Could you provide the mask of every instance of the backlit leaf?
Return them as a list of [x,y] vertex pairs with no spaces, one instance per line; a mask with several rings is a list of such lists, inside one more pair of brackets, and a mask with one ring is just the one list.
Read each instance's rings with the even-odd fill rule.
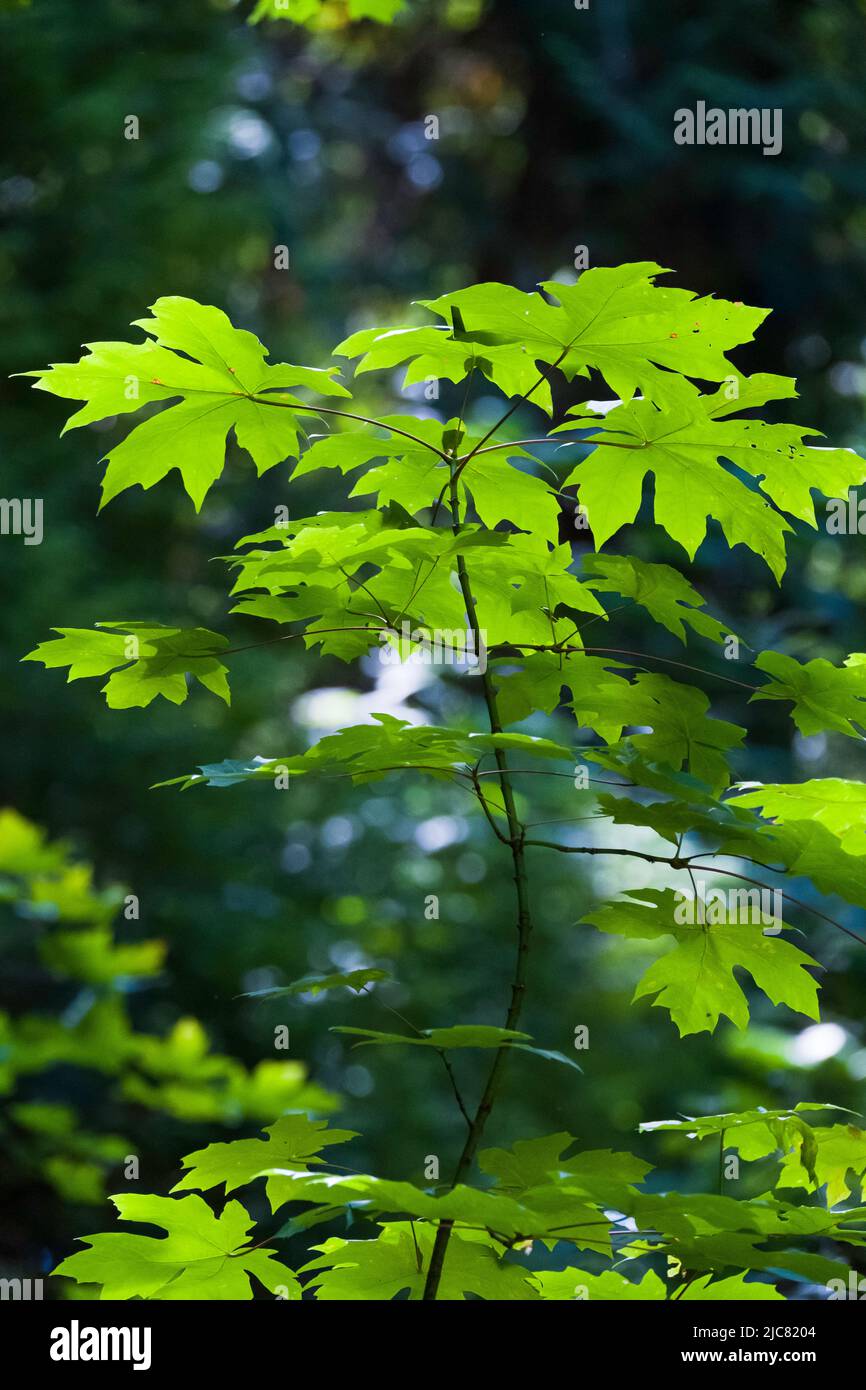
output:
[[108,464],[103,483],[102,506],[129,486],[151,487],[175,467],[180,471],[184,486],[198,510],[210,488],[223,471],[228,435],[233,432],[239,446],[250,454],[260,474],[285,459],[297,456],[303,428],[298,412],[307,420],[314,412],[291,392],[304,387],[319,395],[346,396],[350,393],[333,378],[337,369],[319,370],[285,364],[267,365],[264,346],[248,331],[235,328],[221,309],[178,296],[159,298],[151,308],[152,317],[135,322],[148,336],[143,343],[93,343],[77,364],[55,364],[46,369],[25,374],[36,378],[36,389],[86,403],[67,421],[66,430],[111,417],[132,413],[149,404],[175,402],[170,408],[151,415],[105,456]]
[[158,1238],[148,1235],[111,1232],[83,1238],[89,1248],[65,1258],[53,1273],[75,1279],[80,1283],[101,1285],[101,1298],[123,1300],[136,1297],[161,1300],[251,1300],[251,1276],[272,1291],[285,1290],[284,1296],[299,1299],[301,1290],[292,1271],[275,1259],[273,1249],[247,1249],[252,1220],[240,1202],[230,1201],[217,1218],[201,1197],[192,1195],[177,1199],[140,1194],[127,1194],[111,1197],[123,1221],[163,1228],[164,1235]]
[[650,966],[636,988],[634,999],[655,995],[654,1004],[668,1009],[682,1036],[703,1031],[713,1032],[722,1013],[742,1029],[748,1024],[749,1010],[747,998],[733,972],[740,967],[750,973],[755,983],[776,1005],[781,1003],[811,1018],[818,1018],[817,984],[805,968],[817,964],[812,958],[778,936],[764,935],[760,922],[741,921],[718,903],[720,920],[713,922],[678,923],[675,917],[679,904],[673,890],[645,889],[592,911],[583,919],[602,931],[634,939],[673,938],[674,944]]

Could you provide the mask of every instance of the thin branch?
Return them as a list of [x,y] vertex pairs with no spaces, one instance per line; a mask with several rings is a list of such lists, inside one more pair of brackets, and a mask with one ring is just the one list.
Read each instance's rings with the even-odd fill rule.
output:
[[862,945],[866,947],[866,940],[840,922],[801,900],[779,889],[775,889],[761,881],[736,871],[719,868],[713,865],[705,865],[694,863],[694,856],[691,861],[693,869],[735,878],[771,892],[778,892],[782,899],[807,912],[826,923],[835,927]]
[[502,834],[501,830],[497,824],[486,799],[477,780],[477,774],[474,768],[471,774],[476,795],[491,828],[498,839],[503,843],[511,845],[508,837]]
[[499,444],[480,447],[475,450],[476,454],[486,453],[531,445],[556,444],[556,440],[548,436],[544,438],[539,438],[507,441]]
[[[459,460],[452,480],[455,484],[462,472],[471,460],[492,437],[523,404],[527,403],[536,390],[547,381],[546,375],[542,372],[538,379],[528,391],[517,397],[502,417],[493,424],[487,432],[468,454]],[[573,342],[569,342],[559,356],[551,365],[551,370],[555,370],[564,360],[571,348]]]
[[[501,777],[501,788],[513,866],[517,908],[517,950],[511,989],[511,998],[504,1025],[507,1030],[515,1029],[520,1017],[526,986],[529,943],[533,925],[529,900],[525,854],[523,844],[525,832],[517,815],[507,761],[503,749],[497,748],[494,755]],[[497,1095],[502,1073],[510,1048],[501,1045],[496,1052],[452,1180],[452,1188],[461,1181],[472,1164]],[[439,1223],[423,1294],[423,1301],[436,1300],[453,1223],[450,1219]],[[481,649],[481,636],[474,597],[464,556],[457,556],[459,582],[469,623],[475,638],[477,651]],[[485,669],[482,675],[482,684],[491,732],[495,734],[502,731],[496,693],[489,671]],[[457,483],[458,470],[452,463],[451,492],[452,530],[458,535],[461,529]]]
[[452,1064],[445,1050],[436,1048],[436,1050],[442,1061],[448,1075],[457,1103],[467,1127],[471,1130],[472,1120],[465,1105],[460,1092]]
[[372,593],[365,582],[349,575],[343,566],[337,566],[350,586],[354,579],[356,592],[359,587],[371,598],[375,605],[386,626],[386,629],[391,627],[391,621],[387,613],[379,601],[375,594]]
[[[487,432],[468,454],[457,461],[457,467],[452,481],[456,482],[463,470],[470,461],[487,443],[490,438],[500,429],[522,404],[527,403],[536,390],[547,381],[547,375],[542,372],[538,379],[528,391],[517,397],[505,413]],[[563,348],[556,360],[549,364],[549,370],[553,371],[560,366],[580,337],[584,335],[607,306],[609,296],[585,324]],[[647,440],[638,446],[617,446],[626,448],[645,447]]]
[[724,681],[755,692],[764,687],[756,686],[690,664],[645,653],[628,649],[620,649],[612,647],[585,646],[576,650],[591,652],[638,656],[645,660],[656,661],[707,676],[713,679]]
[[[474,363],[467,376],[463,399],[458,420],[458,433],[462,434],[469,397],[474,374],[476,369]],[[443,501],[450,488],[450,471],[449,478],[445,483],[435,501],[431,515],[431,526],[435,526],[438,515]],[[449,470],[453,471],[450,463]]]
[[[461,1094],[453,1067],[444,1049],[436,1048],[435,1050],[439,1056],[444,1066],[453,1090],[458,1106],[467,1126],[471,1126],[471,1120]],[[375,1000],[380,1006],[399,1020],[420,1038],[424,1033],[403,1014],[389,1005],[370,990],[369,985],[364,985],[359,992]]]
[[335,628],[319,629],[308,629],[245,645],[240,647],[200,652],[190,655],[190,660],[194,656],[210,655],[221,658],[226,656],[233,655],[282,642],[308,636],[334,634],[346,632],[368,632],[379,635],[383,629],[366,626],[348,626]]
[[676,869],[687,869],[692,877],[692,870],[730,877],[746,882],[770,892],[777,891],[783,899],[835,927],[862,945],[866,946],[866,940],[837,920],[795,897],[738,871],[724,869],[714,865],[697,863],[698,855],[665,857],[620,847],[570,846],[544,840],[524,839],[525,847],[545,847],[559,852],[592,855],[635,857],[652,864],[664,864]]
[[423,1262],[422,1255],[420,1250],[415,1232],[415,1222],[410,1217],[410,1224],[413,1242],[414,1243],[417,1271],[420,1273],[423,1267]]
[[573,824],[579,822],[594,821],[607,818],[602,813],[597,812],[590,815],[573,817],[557,818],[535,822],[526,822],[525,829],[530,829],[548,825],[561,824]]
[[652,864],[664,864],[677,869],[686,869],[692,861],[690,857],[679,856],[669,857],[654,855],[647,852],[620,847],[571,846],[545,840],[524,839],[525,847],[542,847],[565,853],[572,853],[589,855],[634,857]]
[[433,575],[441,557],[437,556],[432,560],[429,572],[419,584],[418,577],[424,559],[419,560],[413,580],[414,587],[412,592],[406,600],[404,605],[395,622],[394,626],[401,621],[406,614],[410,606]]
[[263,396],[240,392],[233,394],[244,395],[258,403],[290,410],[295,413],[300,412],[322,415],[328,415],[347,419],[388,430],[392,433],[400,435],[435,454],[447,463],[451,460],[447,453],[422,438],[394,425],[386,424],[372,418],[350,412],[319,406],[308,406],[279,401]]
[[[545,776],[574,779],[574,772],[561,772],[545,769],[519,769],[509,768],[509,776],[522,775]],[[636,784],[626,781],[616,781],[608,779],[590,777],[586,780],[593,784],[610,786],[622,789],[632,788]],[[476,772],[477,778],[500,775],[498,768]]]

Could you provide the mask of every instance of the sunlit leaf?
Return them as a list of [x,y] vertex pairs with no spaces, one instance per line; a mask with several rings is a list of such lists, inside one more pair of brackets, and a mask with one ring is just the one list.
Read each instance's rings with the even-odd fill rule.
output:
[[201,1197],[192,1195],[177,1199],[140,1194],[128,1194],[111,1197],[123,1221],[163,1228],[163,1237],[113,1232],[84,1237],[89,1248],[71,1255],[60,1263],[54,1273],[101,1286],[101,1298],[121,1300],[137,1297],[162,1300],[251,1300],[251,1276],[271,1291],[284,1290],[284,1297],[300,1298],[300,1288],[293,1272],[274,1258],[274,1251],[262,1248],[246,1249],[253,1222],[240,1202],[231,1201],[217,1218]]

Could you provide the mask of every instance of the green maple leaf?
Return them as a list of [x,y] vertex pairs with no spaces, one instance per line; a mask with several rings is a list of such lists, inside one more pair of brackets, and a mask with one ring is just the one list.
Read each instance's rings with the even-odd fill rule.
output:
[[124,889],[115,884],[100,890],[94,887],[92,866],[72,860],[63,842],[48,844],[42,831],[12,811],[0,812],[0,871],[12,875],[16,882],[14,888],[8,881],[4,885],[4,895],[27,903],[28,915],[46,922],[66,921],[78,925],[106,926],[124,902]]
[[158,784],[162,786],[180,785],[185,789],[194,785],[228,786],[251,780],[272,781],[278,773],[300,774],[324,772],[338,767],[357,783],[378,779],[389,772],[415,769],[434,776],[450,776],[455,770],[471,766],[487,753],[498,749],[519,751],[528,755],[554,759],[572,759],[572,751],[547,739],[519,733],[476,734],[428,725],[414,725],[390,715],[376,714],[376,724],[353,726],[323,738],[304,754],[275,758],[261,758],[248,761],[228,760],[219,764],[203,766],[199,772]]
[[[816,1169],[819,1147],[819,1135],[830,1134],[832,1130],[816,1128],[803,1116],[840,1109],[836,1106],[802,1102],[788,1110],[759,1109],[677,1121],[652,1122],[639,1126],[642,1132],[674,1132],[699,1141],[709,1138],[717,1140],[726,1148],[736,1149],[746,1161],[755,1161],[779,1152],[786,1156],[786,1164],[806,1175],[809,1184],[816,1189],[825,1178],[835,1182],[845,1175],[830,1167],[820,1181]],[[776,1187],[804,1185],[799,1178],[787,1183],[784,1168]],[[862,1154],[866,1165],[866,1148]],[[853,1157],[853,1147],[848,1156]]]
[[496,1179],[496,1189],[511,1192],[531,1204],[535,1199],[546,1199],[545,1186],[562,1187],[570,1194],[575,1193],[612,1207],[622,1200],[623,1191],[632,1184],[643,1182],[651,1166],[630,1154],[599,1150],[584,1151],[565,1161],[563,1154],[575,1141],[569,1133],[561,1132],[537,1139],[516,1141],[510,1150],[496,1149],[483,1150],[478,1157],[479,1168]]
[[478,1163],[481,1170],[495,1178],[499,1187],[520,1191],[533,1187],[562,1167],[562,1155],[575,1141],[575,1137],[565,1131],[531,1140],[517,1140],[510,1150],[488,1148],[478,1154]]
[[69,666],[68,681],[115,672],[102,689],[109,707],[119,709],[148,706],[159,694],[175,704],[184,703],[188,694],[186,675],[190,675],[228,704],[230,700],[226,666],[218,657],[229,645],[226,638],[205,629],[179,629],[157,624],[112,622],[98,624],[96,630],[63,628],[52,629],[60,636],[40,644],[22,659],[41,662],[48,669]]
[[491,345],[487,343],[474,343],[463,336],[455,336],[450,326],[438,325],[421,327],[384,327],[360,330],[341,342],[334,350],[335,355],[361,359],[355,369],[356,375],[375,370],[386,370],[408,361],[403,386],[408,387],[434,379],[448,380],[456,384],[477,370],[508,394],[521,395],[532,393],[532,402],[551,413],[552,399],[549,384],[543,380],[539,383],[539,374],[533,358],[518,344]]
[[428,506],[436,499],[449,475],[444,460],[443,426],[438,420],[407,415],[383,416],[377,423],[379,428],[389,431],[385,436],[362,429],[343,431],[314,439],[293,470],[292,482],[319,469],[338,469],[344,475],[381,460],[385,466],[370,469],[356,485],[352,495],[365,495],[375,491],[382,506],[394,500],[412,514]]
[[866,709],[866,656],[858,652],[847,657],[845,667],[839,668],[820,657],[802,664],[790,656],[772,651],[764,651],[756,658],[755,666],[773,678],[752,696],[752,700],[780,700],[793,702],[792,718],[800,732],[806,735],[832,730],[858,738],[863,737],[854,724],[863,725]]
[[659,1276],[652,1271],[647,1271],[639,1283],[630,1280],[613,1270],[591,1273],[578,1268],[571,1267],[562,1270],[552,1271],[538,1271],[535,1276],[540,1287],[543,1300],[657,1301],[666,1299],[666,1288]]
[[655,995],[654,1004],[667,1009],[682,1036],[703,1031],[713,1032],[722,1013],[739,1028],[745,1028],[749,1018],[748,999],[734,976],[735,969],[748,970],[757,986],[777,1005],[781,1003],[811,1018],[818,1018],[817,985],[805,968],[817,964],[812,958],[779,937],[763,935],[760,925],[727,920],[712,923],[678,924],[674,915],[678,903],[673,890],[644,889],[592,911],[582,920],[605,932],[635,939],[673,938],[674,945],[650,966],[635,989],[634,999]]
[[122,1088],[125,1097],[139,1105],[162,1111],[187,1121],[233,1124],[240,1118],[261,1122],[276,1111],[288,1107],[311,1107],[319,1111],[334,1110],[337,1104],[336,1098],[316,1085],[305,1082],[305,1069],[299,1064],[263,1060],[248,1073],[231,1058],[212,1058],[213,1066],[197,1069],[205,1075],[156,1073],[154,1080],[131,1072],[123,1081]]
[[567,701],[579,724],[590,727],[609,743],[617,743],[626,727],[649,726],[651,731],[629,735],[629,745],[641,761],[661,764],[675,772],[685,769],[699,782],[718,793],[730,780],[727,751],[741,746],[746,731],[742,727],[709,716],[710,699],[701,691],[658,674],[643,672],[628,680],[626,663],[607,657],[574,653],[565,657],[555,652],[540,652],[520,658],[521,670],[514,671],[515,662],[508,658],[494,664],[500,712],[506,722],[520,721],[536,710],[551,712],[559,705],[563,689],[571,692]]
[[622,1201],[622,1194],[634,1184],[641,1184],[652,1169],[651,1165],[629,1153],[606,1150],[585,1150],[568,1159],[561,1167],[560,1179],[569,1190],[579,1192],[598,1201],[606,1208]]
[[[686,379],[670,377],[652,399],[637,400],[616,407],[606,415],[601,430],[583,442],[597,447],[566,478],[565,485],[576,484],[599,548],[624,525],[634,521],[640,508],[644,480],[649,473],[654,476],[654,517],[693,559],[705,536],[708,516],[718,521],[731,547],[742,543],[762,557],[779,580],[786,566],[784,534],[792,529],[770,503],[815,527],[813,488],[832,496],[844,495],[864,477],[864,463],[852,450],[811,448],[802,441],[817,432],[791,425],[771,425],[757,419],[722,419],[718,396],[702,396]],[[722,459],[731,462],[760,481],[763,496],[723,467]]]
[[[630,1281],[614,1270],[606,1270],[597,1275],[574,1267],[558,1271],[541,1271],[536,1274],[543,1300],[659,1301],[668,1300],[668,1290],[662,1279],[652,1271],[647,1271],[639,1282]],[[704,1275],[674,1289],[672,1295],[679,1301],[785,1301],[774,1285],[753,1281],[747,1282],[743,1274],[738,1275],[711,1282],[712,1275]]]
[[121,1082],[124,1095],[135,1102],[191,1121],[213,1120],[236,1124],[240,1119],[262,1121],[282,1112],[309,1109],[324,1113],[335,1108],[336,1098],[307,1080],[306,1068],[298,1061],[261,1060],[250,1072],[233,1058],[213,1053],[206,1031],[194,1018],[181,1018],[165,1037],[127,1032],[118,1039],[111,1036],[108,1026],[104,1026],[101,1042],[103,1059],[118,1056],[130,1065]]
[[677,1301],[785,1301],[784,1297],[773,1284],[749,1280],[742,1273],[715,1281],[710,1273],[688,1283],[681,1293],[677,1294]]
[[151,308],[153,317],[135,322],[151,336],[142,343],[95,343],[76,364],[58,364],[22,375],[36,377],[36,389],[86,404],[67,421],[66,430],[135,411],[148,404],[178,402],[144,421],[107,455],[101,507],[129,486],[151,487],[176,467],[197,510],[224,467],[227,439],[232,430],[239,445],[251,455],[259,474],[290,457],[297,457],[299,436],[304,433],[295,410],[310,413],[310,407],[289,392],[301,386],[322,395],[350,395],[334,378],[337,369],[320,370],[286,364],[267,365],[264,347],[252,333],[235,328],[220,309],[177,296],[160,298]]
[[478,549],[467,558],[480,624],[487,633],[487,645],[532,643],[545,644],[573,639],[575,626],[573,615],[586,613],[603,618],[604,612],[587,583],[583,583],[569,570],[573,559],[568,544],[552,546],[537,536],[514,535],[504,547]]
[[[693,831],[713,841],[713,853],[744,855],[762,862],[782,864],[791,875],[808,877],[822,893],[841,895],[847,902],[866,908],[866,891],[861,856],[846,852],[839,838],[818,819],[788,819],[767,824],[756,817],[751,810],[739,809],[744,798],[737,792],[733,799],[722,804],[713,798],[709,790],[695,778],[649,762],[626,742],[614,748],[587,750],[591,761],[643,788],[679,799],[641,804],[628,797],[602,794],[597,798],[600,811],[616,823],[649,827],[675,845],[679,836]],[[854,825],[847,834],[857,843]]]
[[[396,634],[393,624],[401,625],[418,593],[434,594],[441,604],[444,582],[448,598],[444,610],[433,612],[425,605],[424,618],[433,626],[443,629],[443,642],[455,631],[464,649],[467,643],[466,614],[455,589],[447,585],[456,557],[508,546],[510,537],[471,524],[455,535],[449,530],[414,526],[404,512],[403,519],[376,510],[343,514],[324,513],[241,539],[239,547],[265,542],[277,548],[256,548],[229,560],[239,574],[233,592],[244,595],[234,610],[285,623],[314,618],[314,626],[303,634],[305,642],[321,642],[323,649],[343,657],[358,656],[376,643],[389,645]],[[358,574],[373,565],[380,572],[365,579]],[[251,592],[255,590],[265,590],[268,598]],[[441,583],[428,583],[438,573]],[[427,633],[428,644],[436,634]]]
[[[600,767],[613,772],[635,786],[686,802],[695,815],[719,810],[721,804],[708,787],[690,773],[676,772],[662,765],[651,762],[631,744],[624,743],[615,747],[587,749],[587,756],[590,761]],[[721,807],[723,814],[728,815],[727,808]]]
[[[289,1114],[264,1129],[269,1139],[253,1138],[214,1143],[183,1157],[183,1165],[191,1170],[182,1177],[173,1190],[193,1189],[203,1191],[224,1184],[226,1194],[251,1182],[266,1169],[284,1167],[303,1172],[326,1161],[318,1156],[323,1148],[344,1143],[356,1137],[356,1132],[327,1128],[327,1121],[311,1120],[307,1115]],[[272,1176],[267,1183],[267,1193],[273,1211],[283,1204],[285,1183]]]
[[616,824],[639,826],[654,830],[658,835],[675,845],[681,836],[696,832],[714,843],[713,853],[720,853],[723,845],[725,853],[749,853],[752,858],[769,851],[766,828],[758,818],[745,811],[738,811],[734,803],[719,803],[707,806],[695,801],[668,801],[638,802],[626,796],[600,792],[597,799],[600,814],[610,818]]
[[745,1160],[754,1161],[781,1151],[783,1159],[777,1187],[816,1190],[826,1184],[828,1206],[834,1206],[851,1196],[850,1174],[860,1181],[866,1171],[866,1134],[854,1124],[814,1125],[803,1116],[843,1109],[837,1106],[818,1103],[801,1102],[791,1109],[764,1110],[760,1109],[672,1121],[647,1122],[639,1127],[642,1132],[678,1133],[696,1140],[721,1137],[725,1148],[736,1149]]
[[742,727],[708,716],[709,699],[702,691],[654,673],[640,673],[631,685],[639,700],[649,702],[644,719],[632,718],[629,723],[647,722],[652,725],[652,733],[632,734],[631,743],[649,759],[666,764],[675,770],[686,769],[702,782],[718,791],[730,781],[726,752],[741,746],[746,732]]
[[112,1232],[82,1238],[90,1247],[64,1259],[54,1272],[86,1284],[100,1284],[102,1299],[215,1300],[250,1300],[253,1296],[249,1277],[254,1277],[272,1292],[285,1290],[285,1297],[300,1299],[300,1288],[293,1272],[273,1258],[274,1251],[263,1249],[245,1250],[253,1222],[240,1202],[230,1201],[217,1218],[201,1197],[193,1195],[178,1199],[139,1194],[111,1196],[122,1220],[161,1227],[166,1233],[164,1237]]
[[[405,1181],[381,1179],[364,1173],[347,1176],[286,1168],[264,1169],[265,1176],[282,1180],[281,1200],[310,1202],[322,1208],[358,1207],[363,1213],[410,1216],[434,1223],[447,1220],[524,1239],[533,1237],[570,1239],[582,1248],[610,1254],[610,1219],[595,1206],[584,1200],[582,1179],[536,1187],[516,1197],[507,1192],[481,1190],[461,1184],[437,1197]],[[625,1197],[627,1189],[616,1183],[617,1195]]]
[[[462,458],[470,460],[459,467],[458,489],[462,498],[469,494],[480,519],[491,530],[503,521],[510,521],[520,529],[554,543],[557,537],[559,508],[554,490],[543,480],[508,464],[514,458],[531,459],[531,455],[517,443],[481,449],[482,437],[462,435],[459,446]],[[446,433],[457,423],[452,421],[446,428]]]
[[[702,1233],[689,1237],[680,1237],[662,1248],[688,1270],[708,1270],[708,1280],[716,1270],[731,1266],[749,1270],[766,1271],[777,1276],[781,1273],[814,1283],[826,1285],[830,1279],[847,1276],[848,1268],[845,1264],[816,1253],[793,1250],[783,1243],[767,1249],[764,1234],[751,1234],[731,1231],[718,1233]],[[792,1231],[785,1239],[796,1239]]]
[[[655,276],[667,273],[654,262],[640,262],[611,268],[599,267],[585,271],[574,285],[545,281],[540,287],[556,304],[536,293],[526,294],[506,284],[482,284],[426,302],[427,307],[448,321],[458,309],[467,337],[483,347],[509,347],[513,361],[556,363],[568,378],[598,369],[616,394],[628,399],[637,389],[650,393],[663,378],[662,367],[711,381],[723,381],[733,371],[724,354],[731,348],[749,340],[768,312],[709,297],[699,298],[688,291],[655,286]],[[495,363],[487,374],[508,394],[523,391],[511,361],[505,368]],[[539,405],[545,402],[539,391],[533,398]]]
[[[236,548],[257,547],[227,560],[238,573],[232,593],[242,596],[233,610],[283,623],[313,620],[312,634],[304,639],[307,646],[320,641],[323,650],[348,659],[366,651],[380,638],[387,614],[371,606],[369,584],[356,596],[352,578],[357,571],[374,564],[403,572],[408,586],[414,567],[424,558],[441,559],[453,544],[460,550],[460,539],[434,534],[420,527],[389,524],[383,512],[371,511],[361,513],[323,513],[241,538]],[[462,543],[472,545],[468,535]]]
[[[436,1230],[428,1226],[396,1222],[386,1226],[375,1240],[351,1241],[334,1238],[314,1248],[320,1252],[301,1272],[318,1271],[308,1287],[315,1287],[318,1299],[327,1301],[390,1300],[406,1290],[411,1301],[422,1299]],[[538,1297],[528,1271],[499,1257],[486,1233],[464,1232],[451,1234],[437,1297],[442,1300],[464,1301],[467,1293],[492,1301],[530,1300]]]
[[[555,641],[567,641],[574,633],[576,612],[603,616],[603,610],[589,588],[568,571],[572,556],[567,545],[552,548],[539,536],[509,535],[500,546],[477,546],[465,553],[480,632],[485,648],[522,643],[545,645]],[[390,614],[404,614],[408,627],[466,634],[466,608],[451,564],[435,556],[418,562],[410,572],[392,567],[368,582],[368,589]],[[395,646],[404,656],[410,649],[403,638]]]
[[[779,1240],[796,1241],[836,1232],[849,1220],[859,1220],[859,1211],[830,1212],[818,1207],[797,1207],[770,1194],[748,1200],[706,1194],[654,1193],[633,1193],[626,1209],[642,1229],[657,1233],[689,1251],[688,1259],[684,1254],[680,1262],[688,1269],[718,1269],[726,1263],[745,1269],[770,1268],[775,1264],[796,1270],[788,1260],[789,1251],[784,1251],[784,1260],[770,1253],[755,1251],[756,1244]],[[742,1258],[731,1251],[731,1259],[716,1261],[707,1258],[713,1243],[723,1244],[727,1237],[742,1238]],[[703,1244],[703,1258],[697,1258]]]
[[[606,1301],[663,1301],[668,1299],[668,1291],[662,1279],[652,1271],[646,1272],[639,1283],[631,1281],[614,1270],[607,1270],[597,1275],[575,1268],[559,1271],[542,1271],[535,1274],[545,1300],[600,1299]],[[712,1276],[708,1274],[677,1287],[671,1295],[679,1301],[785,1301],[774,1285],[753,1281],[747,1282],[744,1275],[740,1274],[711,1282]]]
[[700,635],[718,643],[724,643],[728,635],[725,626],[709,614],[701,611],[705,601],[684,576],[670,566],[650,563],[628,556],[594,554],[583,557],[583,571],[588,575],[587,586],[597,592],[613,592],[640,605],[660,624],[685,643],[687,625]]
[[784,824],[778,823],[766,827],[766,838],[764,854],[769,853],[771,860],[782,864],[791,876],[802,875],[809,878],[822,893],[839,895],[849,903],[866,908],[866,882],[864,878],[862,856],[848,853],[843,848],[838,837],[818,821],[792,821]]
[[802,1115],[814,1112],[823,1112],[838,1108],[824,1103],[801,1102],[792,1108],[778,1109],[755,1108],[751,1110],[669,1120],[643,1122],[639,1127],[639,1132],[646,1133],[653,1132],[677,1133],[698,1141],[724,1134],[726,1147],[736,1147],[747,1160],[764,1157],[778,1149],[787,1149],[796,1136],[801,1136],[809,1127]]
[[[579,722],[594,728],[603,738],[616,741],[625,723],[632,722],[628,715],[637,713],[634,694],[624,674],[628,669],[625,664],[614,659],[586,654],[571,654],[564,656],[555,652],[538,652],[522,656],[518,662],[510,658],[493,662],[500,712],[504,723],[520,722],[537,709],[549,714],[560,705],[563,689],[571,692],[571,705]],[[631,702],[627,711],[623,702]],[[641,713],[645,708],[645,702],[641,702]],[[643,722],[636,716],[634,723]]]
[[[576,692],[573,686],[571,705],[580,722],[587,722],[604,737],[617,740],[625,726],[650,725],[652,731],[630,735],[630,744],[647,760],[665,765],[677,772],[684,768],[702,783],[718,792],[730,781],[726,753],[741,745],[746,732],[742,727],[708,716],[710,701],[702,691],[655,673],[639,673],[630,683],[609,675],[603,686],[594,689],[584,682]],[[586,658],[577,658],[573,668],[579,670],[579,662]]]
[[851,1194],[854,1184],[849,1180],[852,1173],[856,1182],[862,1183],[866,1172],[866,1132],[852,1124],[837,1124],[832,1126],[812,1128],[808,1144],[802,1135],[785,1158],[777,1186],[785,1188],[801,1188],[815,1190],[826,1184],[828,1206],[832,1207],[846,1200]]
[[736,788],[737,796],[733,805],[757,809],[769,820],[782,824],[801,821],[814,821],[824,826],[839,839],[843,850],[850,855],[866,854],[866,784],[839,778],[821,778],[795,784],[760,784],[754,790],[749,783]]
[[[395,501],[412,515],[434,504],[447,487],[450,472],[443,457],[448,451],[466,458],[483,441],[481,436],[468,436],[457,419],[443,423],[430,419],[401,415],[384,417],[379,424],[393,430],[387,439],[354,431],[318,439],[301,459],[293,474],[293,481],[318,468],[338,468],[345,474],[380,459],[385,461],[366,472],[353,489],[351,497],[375,494],[380,507]],[[545,481],[508,464],[511,459],[532,459],[532,455],[518,444],[492,446],[479,452],[460,470],[458,488],[464,507],[468,493],[483,524],[492,531],[501,522],[510,521],[522,530],[553,540],[557,533],[558,506],[554,492]],[[401,430],[414,434],[421,443],[406,439]]]

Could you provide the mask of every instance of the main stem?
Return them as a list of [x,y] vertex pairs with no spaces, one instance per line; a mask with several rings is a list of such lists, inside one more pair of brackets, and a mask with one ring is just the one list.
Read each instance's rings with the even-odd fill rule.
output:
[[[517,907],[518,942],[510,1002],[504,1025],[509,1030],[515,1029],[520,1017],[525,992],[529,945],[532,926],[524,846],[525,830],[516,813],[513,791],[505,753],[498,747],[495,752],[512,856]],[[479,1104],[470,1122],[468,1134],[451,1183],[452,1188],[461,1182],[472,1164],[497,1096],[509,1046],[504,1044],[497,1049]],[[436,1300],[453,1223],[445,1219],[439,1225],[433,1248],[423,1295],[423,1301]],[[457,560],[459,581],[477,653],[481,651],[481,638],[475,602],[464,557],[460,554]],[[495,689],[486,668],[482,676],[483,692],[492,734],[502,733]],[[450,490],[452,528],[457,535],[460,531],[459,497],[456,472],[453,463]]]

